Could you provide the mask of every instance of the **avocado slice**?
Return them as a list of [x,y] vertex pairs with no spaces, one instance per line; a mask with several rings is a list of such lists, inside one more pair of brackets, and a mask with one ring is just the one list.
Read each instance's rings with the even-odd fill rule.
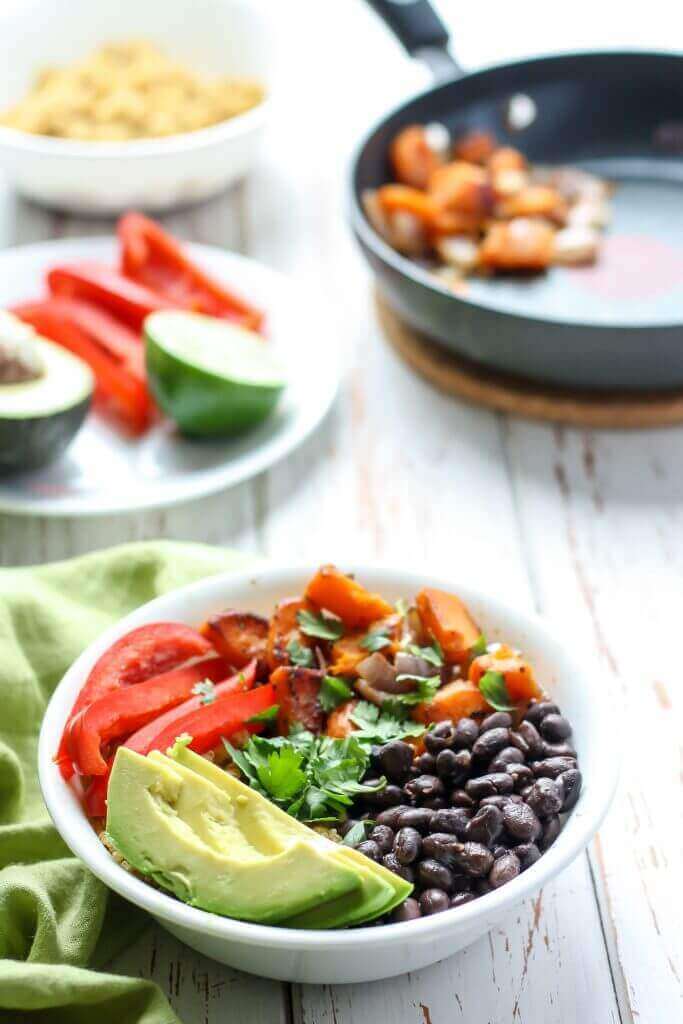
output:
[[84,362],[56,344],[40,337],[27,325],[5,311],[0,311],[0,474],[38,468],[58,458],[79,431],[90,406],[94,385],[93,373]]
[[144,757],[122,746],[117,752],[108,789],[107,835],[115,848],[134,868],[187,903],[221,915],[273,925],[288,917],[358,889],[358,874],[328,855],[321,845],[298,838],[274,853],[251,844],[241,829],[235,800],[198,773],[175,766],[169,759]]
[[[362,923],[388,912],[409,896],[413,889],[412,885],[382,866],[377,864],[353,848],[335,843],[317,834],[233,776],[189,749],[186,744],[178,743],[170,750],[171,758],[164,758],[195,771],[236,799],[240,793],[250,807],[251,827],[265,828],[272,835],[272,821],[277,820],[277,834],[283,842],[286,835],[295,838],[314,836],[317,842],[326,846],[331,856],[357,873],[360,881],[359,889],[336,900],[323,903],[302,914],[282,922],[285,926],[300,928],[339,928]],[[258,844],[262,838],[251,831],[250,839]]]
[[227,321],[194,313],[168,310],[152,314],[145,319],[146,362],[150,386],[159,405],[187,437],[202,438],[237,435],[255,426],[272,412],[285,386],[283,372],[269,345],[261,336]]

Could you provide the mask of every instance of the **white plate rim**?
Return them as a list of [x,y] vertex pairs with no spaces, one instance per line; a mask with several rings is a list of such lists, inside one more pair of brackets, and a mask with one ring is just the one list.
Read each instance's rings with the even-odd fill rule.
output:
[[[154,493],[134,499],[108,500],[104,503],[93,502],[89,497],[44,497],[33,500],[8,495],[5,489],[11,486],[12,476],[0,477],[0,513],[41,517],[95,517],[172,507],[220,492],[252,478],[272,466],[294,450],[315,431],[330,410],[339,389],[342,367],[339,341],[334,331],[325,329],[326,373],[315,389],[309,389],[311,400],[307,408],[297,415],[292,425],[252,451],[241,456],[237,462],[227,461],[176,493],[166,492],[155,497]],[[104,249],[115,244],[114,234],[49,240],[9,248],[0,252],[0,274],[20,252],[24,257],[35,257],[36,261],[52,258],[57,262],[68,260],[103,259]],[[188,251],[200,260],[221,257],[234,264],[241,265],[262,276],[267,288],[268,280],[278,287],[286,287],[300,294],[303,306],[304,295],[300,284],[282,272],[241,254],[213,245],[183,242]],[[311,304],[306,298],[306,304],[310,310]]]

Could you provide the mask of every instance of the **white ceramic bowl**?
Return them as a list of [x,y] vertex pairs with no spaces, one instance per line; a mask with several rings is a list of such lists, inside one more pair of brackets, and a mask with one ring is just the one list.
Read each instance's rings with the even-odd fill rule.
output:
[[[267,100],[248,112],[209,128],[154,140],[92,143],[37,136],[0,126],[0,170],[14,187],[26,197],[49,206],[87,214],[115,214],[131,207],[155,211],[205,199],[242,177],[251,166],[261,138],[268,104]],[[232,74],[257,78],[267,84],[269,62],[265,26],[254,2],[247,0],[117,0],[6,0],[0,6],[0,109],[4,109],[24,96],[38,70],[45,66],[69,64],[109,40],[146,37],[189,66],[213,74]]]
[[43,794],[54,823],[69,847],[107,885],[138,906],[145,908],[168,930],[190,946],[215,959],[256,974],[306,983],[338,983],[376,980],[420,968],[447,957],[482,936],[523,899],[533,894],[586,847],[608,809],[616,781],[615,731],[608,711],[605,688],[571,657],[564,643],[553,637],[542,622],[456,580],[438,580],[411,572],[358,566],[353,569],[364,584],[393,600],[414,595],[424,584],[453,589],[466,601],[490,641],[506,639],[521,648],[531,659],[545,688],[556,698],[572,722],[585,786],[557,841],[536,864],[507,885],[465,906],[413,922],[345,931],[303,931],[256,925],[214,915],[188,906],[155,889],[120,868],[96,838],[71,787],[65,783],[52,761],[68,712],[93,663],[118,637],[140,624],[167,619],[196,624],[227,605],[268,614],[278,599],[300,593],[313,572],[307,568],[266,568],[249,573],[216,576],[164,596],[140,608],[102,635],[74,664],[55,691],[45,715],[39,743],[39,771]]

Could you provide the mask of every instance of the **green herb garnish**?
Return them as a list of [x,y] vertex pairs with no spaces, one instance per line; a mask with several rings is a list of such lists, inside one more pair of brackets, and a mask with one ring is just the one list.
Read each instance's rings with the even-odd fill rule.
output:
[[413,655],[422,658],[435,667],[440,668],[444,663],[443,652],[438,642],[435,639],[432,644],[425,646],[421,646],[414,644],[407,645],[407,651]]
[[477,657],[486,653],[487,647],[487,641],[485,635],[481,634],[475,643],[471,647],[469,652],[472,657]]
[[515,709],[515,705],[512,702],[506,686],[505,678],[502,673],[494,671],[487,671],[479,681],[479,688],[486,701],[495,709],[499,711],[510,711]]
[[441,677],[437,675],[429,678],[413,676],[406,674],[397,675],[397,681],[413,681],[415,685],[414,689],[404,694],[393,695],[385,701],[383,708],[388,704],[390,708],[403,707],[412,707],[418,704],[431,701],[441,685]]
[[262,711],[246,719],[246,723],[270,723],[276,719],[279,711],[279,705],[275,704]]
[[319,701],[324,711],[329,713],[341,704],[351,699],[353,695],[353,691],[350,685],[341,677],[335,677],[330,675],[326,675],[323,680],[319,693]]
[[302,610],[297,613],[297,620],[301,631],[307,635],[333,641],[338,640],[343,634],[344,630],[342,622],[338,619],[325,616],[311,612],[307,610]]
[[199,682],[192,687],[192,693],[200,697],[200,704],[204,705],[208,705],[214,702],[216,698],[215,692],[215,687],[213,682],[207,679],[203,681]]
[[361,701],[356,705],[350,717],[359,730],[353,733],[353,739],[364,744],[384,743],[393,739],[401,739],[408,736],[417,736],[423,734],[426,730],[424,725],[413,721],[407,717],[408,712],[405,706],[400,705],[387,707],[388,701],[385,702],[381,709],[366,701]]
[[359,646],[372,653],[376,652],[391,644],[391,640],[385,631],[379,629],[367,633],[360,642]]
[[369,828],[373,827],[375,822],[366,819],[356,822],[343,837],[342,844],[354,847],[366,839]]
[[302,645],[295,639],[292,639],[287,646],[287,653],[292,664],[302,667],[312,668],[315,660],[313,651],[309,648]]

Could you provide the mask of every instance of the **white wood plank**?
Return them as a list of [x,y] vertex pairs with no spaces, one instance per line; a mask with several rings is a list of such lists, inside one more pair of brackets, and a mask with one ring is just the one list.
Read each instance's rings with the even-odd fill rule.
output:
[[680,767],[681,703],[676,654],[681,604],[681,471],[683,463],[679,432],[673,430],[633,434],[549,431],[516,422],[510,426],[509,443],[524,527],[541,609],[581,648],[592,654],[597,661],[596,685],[609,685],[615,702],[615,727],[623,741],[622,779],[616,802],[593,851],[593,862],[623,1015],[650,1022],[676,1019],[682,1008],[683,947],[680,926],[681,899],[677,875],[683,860],[680,824],[681,792]]

